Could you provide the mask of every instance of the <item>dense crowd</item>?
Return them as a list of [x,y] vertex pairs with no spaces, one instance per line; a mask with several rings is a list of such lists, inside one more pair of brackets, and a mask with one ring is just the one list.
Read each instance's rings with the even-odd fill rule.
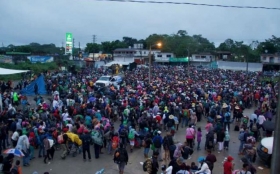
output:
[[[213,70],[198,70],[181,66],[155,65],[152,69],[151,81],[150,85],[148,71],[145,67],[123,72],[123,80],[118,87],[112,86],[101,88],[94,86],[94,82],[102,75],[109,74],[108,70],[101,68],[96,69],[86,68],[76,74],[68,74],[63,77],[52,78],[50,74],[44,74],[49,97],[43,97],[38,94],[34,99],[37,106],[32,106],[28,101],[28,97],[20,94],[18,90],[12,88],[10,83],[2,83],[1,94],[1,118],[0,151],[10,147],[18,149],[22,152],[22,166],[30,166],[35,156],[34,149],[38,149],[38,158],[42,157],[43,162],[47,163],[53,160],[55,152],[60,154],[61,159],[65,160],[69,154],[74,156],[83,152],[83,159],[91,160],[91,146],[94,146],[94,156],[97,160],[102,152],[114,155],[114,162],[118,164],[120,174],[124,174],[124,169],[129,157],[127,150],[133,153],[134,147],[144,147],[143,155],[146,160],[143,165],[143,170],[150,174],[155,174],[160,171],[169,174],[198,173],[211,174],[217,157],[212,153],[216,148],[219,152],[229,149],[230,129],[240,132],[239,137],[240,143],[239,154],[243,156],[244,167],[236,172],[249,174],[256,172],[253,163],[256,157],[256,150],[255,143],[261,138],[260,129],[266,132],[266,136],[271,136],[272,132],[263,126],[264,121],[271,120],[275,113],[277,93],[275,91],[276,85],[271,81],[267,82],[262,81],[259,73],[237,71]],[[13,164],[13,155],[9,154],[6,158],[0,157],[3,173],[10,173],[16,169],[20,169],[20,160]],[[198,163],[187,164],[186,160],[197,150],[205,149],[209,155],[198,158]],[[232,156],[228,156],[224,163],[224,174],[231,174],[235,169]],[[175,141],[176,132],[183,129],[187,133],[184,140]],[[252,115],[244,115],[244,109],[256,108]],[[204,119],[208,121],[203,128],[197,127],[197,123]],[[159,161],[169,162],[169,166],[159,166]],[[206,142],[202,146],[201,139],[206,136]],[[202,135],[202,129],[206,129],[206,134]],[[153,157],[149,157],[151,149]],[[56,152],[57,148],[62,150]]]

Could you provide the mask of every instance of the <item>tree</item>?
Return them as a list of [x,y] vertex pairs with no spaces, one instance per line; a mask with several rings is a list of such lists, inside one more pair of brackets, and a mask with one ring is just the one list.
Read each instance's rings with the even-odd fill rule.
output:
[[97,53],[101,51],[101,45],[96,43],[87,43],[86,45],[85,52],[90,53]]

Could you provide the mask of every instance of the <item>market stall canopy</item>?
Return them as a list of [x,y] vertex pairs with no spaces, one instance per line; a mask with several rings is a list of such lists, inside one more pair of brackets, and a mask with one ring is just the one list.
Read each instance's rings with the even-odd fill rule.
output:
[[31,70],[16,70],[12,69],[0,68],[0,75],[8,75],[12,74],[25,73]]

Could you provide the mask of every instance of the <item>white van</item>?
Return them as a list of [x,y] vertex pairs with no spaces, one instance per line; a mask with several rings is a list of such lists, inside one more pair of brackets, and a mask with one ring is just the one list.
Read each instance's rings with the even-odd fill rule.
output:
[[272,156],[273,144],[273,137],[265,137],[267,138],[263,138],[260,143],[257,149],[257,151],[258,157],[266,163],[266,165],[270,166]]

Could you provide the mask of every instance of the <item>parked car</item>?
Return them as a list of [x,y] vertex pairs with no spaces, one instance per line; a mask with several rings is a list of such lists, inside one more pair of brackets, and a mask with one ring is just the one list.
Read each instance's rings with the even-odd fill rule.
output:
[[273,143],[273,137],[266,137],[264,138],[263,138],[258,146],[257,151],[258,157],[265,162],[267,166],[270,166],[272,157]]
[[122,81],[122,77],[120,76],[101,76],[95,83],[94,85],[96,86],[103,87],[111,85],[118,86]]

